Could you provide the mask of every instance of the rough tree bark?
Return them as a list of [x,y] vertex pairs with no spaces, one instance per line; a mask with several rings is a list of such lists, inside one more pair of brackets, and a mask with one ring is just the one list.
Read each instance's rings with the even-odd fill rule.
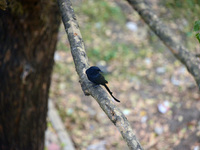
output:
[[0,149],[5,150],[9,149],[16,150],[44,150],[44,134],[46,127],[47,104],[52,68],[54,62],[53,59],[57,39],[57,35],[60,21],[59,17],[59,13],[57,10],[57,3],[52,0],[19,0],[15,1],[9,1],[7,11],[0,10]]

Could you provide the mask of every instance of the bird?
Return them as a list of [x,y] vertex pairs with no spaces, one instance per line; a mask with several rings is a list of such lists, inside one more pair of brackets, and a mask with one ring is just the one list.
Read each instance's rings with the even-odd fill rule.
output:
[[108,84],[108,80],[107,82],[102,74],[101,75],[102,71],[96,66],[92,66],[86,70],[86,74],[89,80],[90,81],[96,85],[103,85],[109,93],[114,99],[115,101],[120,102],[120,101],[113,96],[112,93],[106,84]]

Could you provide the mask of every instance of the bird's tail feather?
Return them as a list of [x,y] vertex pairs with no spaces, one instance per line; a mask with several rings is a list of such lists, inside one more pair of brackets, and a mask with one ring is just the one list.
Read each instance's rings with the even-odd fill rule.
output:
[[115,101],[120,102],[120,101],[113,96],[112,93],[106,84],[104,84],[104,86],[106,89],[114,99]]

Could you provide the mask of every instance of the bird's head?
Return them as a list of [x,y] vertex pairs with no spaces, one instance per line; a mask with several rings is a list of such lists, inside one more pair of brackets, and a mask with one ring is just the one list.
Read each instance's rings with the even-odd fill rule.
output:
[[86,74],[88,75],[89,74],[94,74],[92,75],[99,74],[101,72],[102,72],[98,67],[94,66],[90,67],[90,68],[86,70]]

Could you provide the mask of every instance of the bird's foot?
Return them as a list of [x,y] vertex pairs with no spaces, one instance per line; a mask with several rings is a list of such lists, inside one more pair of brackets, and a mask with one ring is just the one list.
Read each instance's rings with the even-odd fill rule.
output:
[[95,84],[94,87],[95,88],[99,87],[100,86]]

